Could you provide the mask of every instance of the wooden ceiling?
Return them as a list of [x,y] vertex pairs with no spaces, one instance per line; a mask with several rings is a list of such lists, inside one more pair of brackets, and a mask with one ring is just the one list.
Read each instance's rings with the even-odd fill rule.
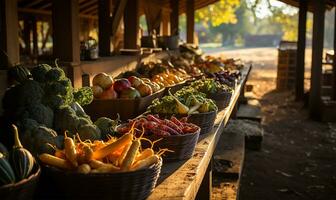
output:
[[[18,10],[21,15],[29,14],[42,15],[51,15],[52,4],[52,0],[18,0]],[[79,2],[80,17],[85,18],[97,18],[98,8],[98,0],[78,0]],[[219,0],[195,0],[195,9],[199,9],[214,3]],[[187,0],[175,0],[180,1],[179,8],[179,14],[186,12],[187,3],[186,5]],[[290,5],[298,7],[299,5],[299,0],[279,0]],[[326,0],[329,8],[336,6],[336,0]],[[162,5],[167,8],[171,7],[170,6],[170,0],[162,0]],[[310,0],[310,7],[313,8],[311,5],[312,0]],[[143,13],[142,11],[139,12]]]

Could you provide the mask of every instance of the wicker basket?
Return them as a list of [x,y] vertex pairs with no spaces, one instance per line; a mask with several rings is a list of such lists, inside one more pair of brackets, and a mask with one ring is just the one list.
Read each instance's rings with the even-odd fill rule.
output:
[[[200,132],[200,128],[196,132],[182,135],[173,135],[165,137],[161,140],[155,143],[154,148],[157,152],[160,149],[164,149],[166,148],[174,152],[167,152],[163,157],[164,161],[172,161],[189,159],[192,156],[198,140]],[[149,135],[151,136],[145,136],[146,138],[152,140],[150,141],[155,141],[161,138],[163,138],[162,137],[154,135]],[[147,143],[143,143],[143,148],[148,148],[149,144],[146,142]]]
[[45,166],[43,168],[46,183],[49,184],[49,190],[45,191],[42,199],[97,199],[102,200],[107,199],[130,200],[143,200],[147,198],[154,188],[158,179],[161,170],[162,160],[160,162],[154,165],[149,168],[131,172],[87,174],[83,174],[71,172],[66,172],[53,167]]
[[218,108],[218,110],[221,110],[227,107],[229,104],[231,100],[232,94],[231,92],[221,92],[223,93],[207,94],[207,98],[214,100]]
[[34,194],[41,172],[40,166],[36,163],[33,169],[33,174],[31,175],[26,179],[24,179],[16,183],[12,184],[5,185],[1,187],[0,188],[0,199],[3,200],[26,200],[33,199]]
[[133,99],[118,99],[104,100],[100,100],[96,99],[90,104],[84,107],[85,112],[94,120],[98,119],[100,117],[108,117],[114,119],[119,114],[121,120],[127,120],[135,117],[144,112],[147,108],[152,102],[156,98],[161,98],[166,90],[161,88],[161,90],[149,96]]
[[201,128],[200,135],[205,134],[211,131],[214,125],[215,120],[217,115],[217,111],[210,111],[212,112],[200,113],[187,115],[175,114],[176,115],[168,114],[164,114],[156,113],[154,114],[159,114],[160,117],[170,119],[172,115],[173,116],[176,116],[177,118],[188,117],[188,123],[192,123],[200,127]]

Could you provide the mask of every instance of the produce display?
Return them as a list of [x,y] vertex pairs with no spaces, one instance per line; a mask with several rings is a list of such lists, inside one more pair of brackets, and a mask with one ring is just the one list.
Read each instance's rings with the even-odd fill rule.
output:
[[117,127],[116,131],[121,134],[125,134],[129,132],[134,126],[135,130],[135,135],[141,136],[142,132],[142,127],[144,132],[144,136],[153,135],[163,137],[174,135],[182,135],[191,133],[195,133],[199,128],[199,127],[193,124],[187,122],[187,118],[183,118],[180,120],[173,116],[169,119],[160,119],[159,116],[150,114],[145,116],[141,116],[128,122]]
[[160,99],[155,99],[152,103],[148,108],[148,111],[152,113],[165,114],[189,114],[204,113],[213,111],[217,111],[218,109],[216,105],[213,100],[206,98],[206,94],[199,92],[193,88],[189,87],[184,87],[173,95],[169,90],[169,95],[165,96]]
[[64,146],[64,150],[56,149],[55,154],[49,154],[45,153],[40,155],[39,158],[44,164],[62,169],[84,174],[93,173],[113,173],[140,170],[151,166],[159,162],[161,158],[160,157],[166,150],[162,150],[156,153],[150,148],[141,150],[141,144],[142,136],[138,137],[139,138],[134,137],[134,128],[132,127],[129,132],[128,132],[118,139],[112,137],[108,141],[104,142],[100,140],[96,140],[92,142],[82,141],[79,136],[75,139],[70,138],[65,133]]
[[9,152],[7,157],[4,152],[0,152],[0,186],[19,182],[20,181],[29,177],[32,173],[33,167],[35,163],[35,159],[29,151],[23,147],[21,143],[19,138],[19,134],[16,126],[12,124],[12,126],[14,133],[14,144],[13,148],[10,153]]
[[141,64],[135,71],[131,71],[125,72],[119,75],[118,77],[129,78],[127,77],[134,76],[144,78],[147,80],[157,84],[162,88],[172,86],[182,82],[188,79],[191,77],[186,71],[179,67],[176,67],[169,62],[171,61],[163,60],[163,62],[159,61],[155,62],[141,63]]
[[135,76],[131,76],[127,78],[114,79],[109,75],[105,73],[100,73],[95,75],[92,82],[93,86],[92,85],[93,94],[96,99],[113,99],[122,98],[133,99],[148,96],[156,92],[157,92],[161,89],[159,85],[152,81],[148,79],[143,78],[141,79]]
[[236,83],[240,78],[241,74],[240,71],[236,70],[232,72],[225,70],[226,71],[222,71],[214,73],[206,73],[207,77],[212,78],[219,82],[223,84],[225,84],[231,87],[234,87]]
[[[211,94],[222,93],[226,92],[227,93],[232,93],[233,91],[233,89],[225,84],[221,84],[221,83],[213,79],[208,78],[206,79],[196,80],[190,84],[190,87],[195,89],[200,92],[207,94]],[[193,89],[188,89],[191,90]]]
[[64,131],[68,131],[69,136],[73,136],[77,133],[85,140],[87,139],[94,140],[106,137],[106,134],[113,134],[112,132],[106,133],[102,133],[99,126],[95,125],[84,111],[81,106],[91,103],[93,99],[93,93],[90,87],[84,87],[78,90],[73,89],[70,79],[66,77],[64,72],[56,63],[54,67],[45,64],[41,64],[31,69],[31,76],[20,77],[15,84],[7,89],[2,101],[5,119],[8,124],[17,124],[20,130],[20,134],[23,144],[32,154],[37,155],[41,153],[54,151],[49,144],[53,145],[62,146],[63,136]]

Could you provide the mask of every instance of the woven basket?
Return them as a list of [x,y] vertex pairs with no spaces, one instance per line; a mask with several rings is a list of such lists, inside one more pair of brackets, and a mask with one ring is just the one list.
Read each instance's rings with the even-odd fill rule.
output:
[[221,110],[225,108],[229,105],[232,95],[232,93],[230,92],[221,92],[223,93],[207,94],[207,98],[209,98],[215,101],[216,104],[218,108],[218,110]]
[[[192,156],[198,140],[200,132],[200,128],[196,132],[182,135],[173,135],[165,137],[161,140],[155,143],[154,148],[156,151],[166,148],[174,152],[166,152],[164,156],[163,157],[164,161],[172,161],[189,159]],[[155,141],[163,137],[153,135],[149,135],[151,136],[144,136],[148,139],[152,141]],[[151,146],[146,142],[144,143],[143,144],[143,148],[147,148]]]
[[33,199],[34,194],[41,172],[40,166],[36,163],[33,169],[33,174],[29,176],[29,177],[18,182],[13,184],[8,184],[1,187],[0,188],[0,199],[3,200],[26,200]]
[[117,118],[118,114],[120,115],[120,119],[125,121],[129,119],[133,118],[144,112],[154,99],[162,97],[166,89],[161,89],[161,90],[151,95],[145,97],[133,99],[118,99],[102,100],[96,99],[90,104],[83,107],[86,113],[90,116],[92,120],[96,120],[100,117],[108,117],[113,119]]
[[170,119],[172,115],[173,116],[176,116],[177,118],[188,117],[188,123],[192,123],[200,127],[201,128],[200,135],[205,134],[211,131],[214,125],[215,119],[216,119],[217,111],[210,111],[212,112],[200,113],[187,115],[175,114],[164,114],[156,113],[154,114],[159,114],[160,117]]
[[[160,162],[148,168],[132,172],[109,173],[93,174],[83,174],[60,170],[53,167],[45,166],[43,167],[44,175],[49,187],[49,192],[44,194],[44,196],[40,199],[97,199],[102,200],[107,199],[130,200],[143,200],[147,198],[154,188],[158,179],[161,170],[162,160]],[[53,187],[53,192],[50,188]]]

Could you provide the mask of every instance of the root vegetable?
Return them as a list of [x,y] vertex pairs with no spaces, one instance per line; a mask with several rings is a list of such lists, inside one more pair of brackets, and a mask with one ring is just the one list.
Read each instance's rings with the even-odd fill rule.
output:
[[130,170],[133,171],[139,170],[145,168],[146,168],[154,164],[159,162],[160,159],[159,156],[155,155],[153,155],[151,156],[139,161],[132,166]]
[[84,164],[80,165],[77,169],[77,172],[80,173],[86,174],[90,173],[91,169],[90,165],[86,164]]
[[133,138],[133,135],[129,133],[127,133],[114,142],[109,144],[106,146],[99,149],[93,153],[93,159],[101,159],[105,157],[112,152],[131,142]]
[[65,152],[66,157],[73,166],[76,167],[78,166],[77,158],[77,154],[76,147],[72,138],[69,137],[65,134],[64,142]]
[[68,169],[66,170],[72,169],[72,167],[70,163],[67,160],[59,158],[55,156],[48,154],[44,153],[39,156],[39,159],[44,163],[51,166],[57,167],[63,169]]
[[134,140],[127,153],[124,160],[123,161],[121,165],[121,170],[125,171],[129,170],[129,169],[133,163],[137,153],[140,146],[140,142],[137,138],[137,140]]

